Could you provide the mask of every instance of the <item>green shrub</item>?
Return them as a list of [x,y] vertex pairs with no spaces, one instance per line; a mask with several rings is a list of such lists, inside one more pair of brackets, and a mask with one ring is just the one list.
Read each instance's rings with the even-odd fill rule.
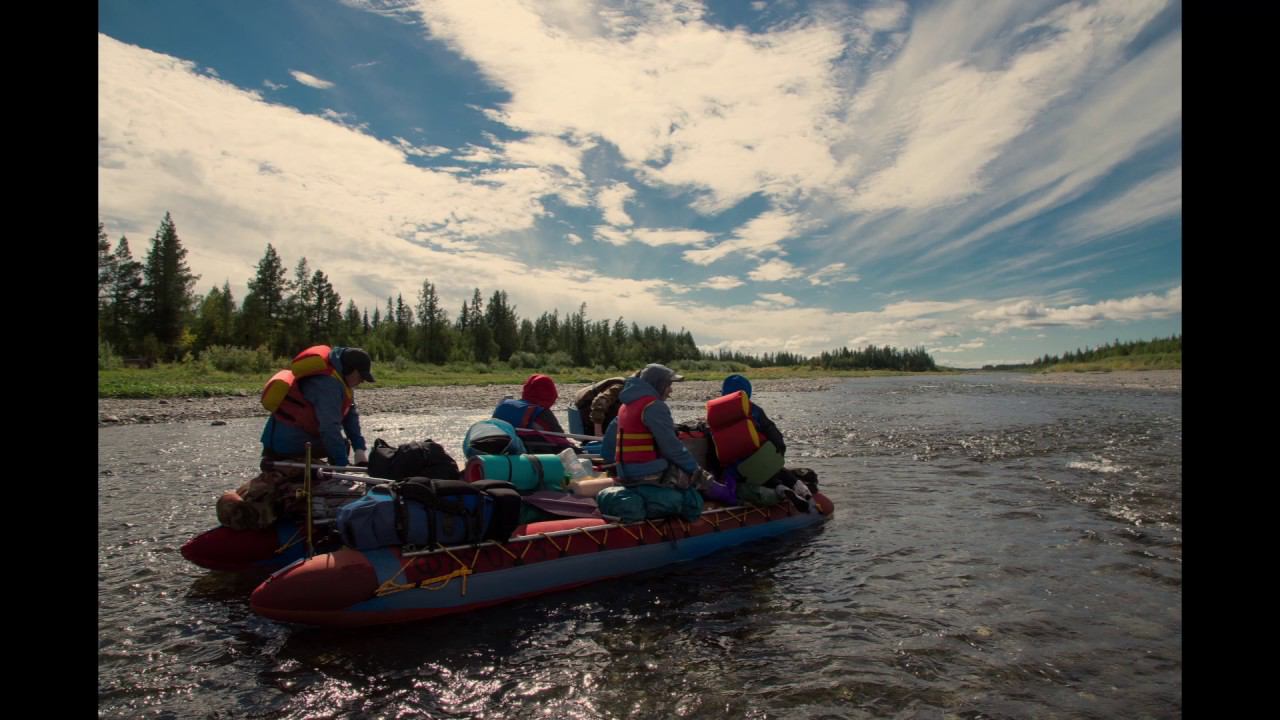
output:
[[398,372],[405,372],[409,367],[409,361],[402,355],[397,354],[391,366]]
[[98,342],[98,370],[107,370],[119,368],[123,366],[123,361],[121,357],[114,352],[109,342],[103,341]]
[[539,368],[542,364],[537,354],[526,351],[520,351],[512,354],[508,360],[508,364],[512,369],[533,368]]
[[[255,349],[233,346],[211,346],[200,353],[199,361],[207,368],[233,373],[266,373],[287,367],[290,360],[282,358],[274,358],[265,345],[261,345]],[[189,362],[184,358],[183,363]]]

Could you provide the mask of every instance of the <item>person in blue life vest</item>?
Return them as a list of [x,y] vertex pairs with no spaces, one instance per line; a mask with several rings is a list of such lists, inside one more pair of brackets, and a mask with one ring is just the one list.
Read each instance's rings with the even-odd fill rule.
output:
[[677,436],[669,406],[665,402],[671,395],[674,383],[685,379],[669,368],[660,364],[648,364],[635,376],[627,378],[619,397],[622,404],[617,416],[603,433],[602,454],[606,463],[617,462],[617,481],[623,485],[646,484],[669,485],[679,488],[706,488],[714,479],[713,475],[698,465],[697,461]]
[[[492,417],[506,421],[519,431],[547,431],[553,433],[564,434],[564,430],[551,409],[558,398],[558,390],[553,379],[543,374],[532,374],[523,384],[520,400],[507,397],[500,401],[492,413]],[[569,440],[555,435],[547,435],[519,432],[520,436],[528,443],[531,439],[535,448],[530,448],[529,452],[554,452],[573,445]]]
[[[786,445],[782,435],[776,425],[767,415],[764,410],[753,401],[750,402],[750,415],[757,428],[769,441],[773,442],[780,455],[785,455]],[[745,376],[738,374],[732,374],[725,378],[722,384],[722,397],[742,390],[749,399],[752,393],[752,386],[750,382]]]
[[376,382],[371,371],[371,359],[365,349],[318,345],[306,349],[293,359],[291,372],[281,371],[267,383],[287,383],[288,390],[266,422],[261,435],[264,456],[273,459],[303,457],[306,443],[311,442],[312,458],[327,458],[330,465],[348,466],[348,440],[353,450],[355,465],[368,465],[366,442],[361,432],[360,417],[354,399],[353,390],[364,382]]

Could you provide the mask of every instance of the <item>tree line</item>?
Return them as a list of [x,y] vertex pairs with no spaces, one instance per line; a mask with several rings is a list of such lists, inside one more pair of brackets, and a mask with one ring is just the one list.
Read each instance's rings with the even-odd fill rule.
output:
[[1025,368],[1041,368],[1062,363],[1083,363],[1099,361],[1106,358],[1149,355],[1174,354],[1180,355],[1182,350],[1180,333],[1166,337],[1122,342],[1117,338],[1114,343],[1107,343],[1095,348],[1087,346],[1082,350],[1078,348],[1073,351],[1067,351],[1059,355],[1046,354],[1029,363],[983,366],[983,370],[995,370]]
[[486,298],[478,287],[451,318],[434,284],[425,278],[415,298],[388,297],[384,307],[361,308],[350,299],[345,304],[327,275],[301,257],[291,271],[269,242],[247,283],[248,294],[238,303],[227,281],[202,295],[193,292],[199,277],[191,272],[172,217],[166,213],[142,261],[134,261],[127,237],[121,236],[113,250],[101,221],[98,228],[98,352],[143,359],[146,364],[195,357],[213,349],[250,348],[269,358],[290,357],[309,345],[324,344],[364,347],[378,361],[408,360],[433,364],[504,361],[514,367],[536,368],[549,365],[636,368],[652,362],[709,361],[735,362],[749,367],[802,366],[824,369],[938,370],[933,358],[921,347],[908,350],[870,345],[857,351],[845,347],[810,357],[785,351],[755,355],[735,351],[701,352],[689,331],[627,323],[623,318],[591,320],[583,303],[573,313],[544,312],[536,318],[522,318],[504,290],[496,290]]
[[[758,356],[734,351],[721,350],[714,356],[716,360],[741,363],[753,367],[780,366],[804,366],[828,370],[862,370],[937,371],[938,367],[925,348],[919,347],[907,350],[886,346],[880,347],[870,344],[860,350],[853,350],[843,347],[811,357],[785,351],[774,353],[764,353]],[[703,357],[713,357],[709,353]]]
[[385,306],[360,309],[352,299],[345,304],[327,275],[302,257],[291,272],[270,243],[247,284],[249,292],[238,304],[227,281],[202,295],[193,293],[199,277],[191,272],[172,218],[167,212],[142,262],[134,261],[127,238],[122,236],[112,249],[102,222],[98,230],[98,338],[111,354],[170,361],[220,347],[263,348],[276,357],[290,357],[311,344],[362,346],[378,361],[403,359],[435,364],[502,361],[527,368],[549,363],[579,366],[638,367],[648,363],[700,359],[702,355],[689,331],[627,323],[621,316],[613,320],[591,320],[584,303],[573,313],[544,312],[535,319],[521,317],[504,290],[495,291],[486,299],[478,287],[451,318],[434,284],[425,278],[415,298],[388,297]]

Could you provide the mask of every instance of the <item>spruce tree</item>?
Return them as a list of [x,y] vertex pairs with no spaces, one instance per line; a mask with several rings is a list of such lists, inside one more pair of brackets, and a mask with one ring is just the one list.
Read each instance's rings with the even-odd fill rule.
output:
[[142,264],[133,259],[125,235],[121,237],[112,256],[113,271],[107,306],[106,325],[103,329],[105,339],[122,354],[130,353],[135,349],[138,338],[137,330],[141,319]]
[[241,342],[251,348],[265,344],[271,347],[277,347],[284,317],[285,297],[287,289],[287,273],[283,262],[269,242],[264,255],[257,265],[255,276],[248,281],[248,291],[242,307],[239,336]]
[[185,261],[187,250],[183,248],[170,214],[167,212],[153,239],[143,266],[143,314],[147,327],[158,342],[160,352],[166,357],[176,358],[179,352],[186,317],[193,302],[192,291],[198,276],[191,273]]

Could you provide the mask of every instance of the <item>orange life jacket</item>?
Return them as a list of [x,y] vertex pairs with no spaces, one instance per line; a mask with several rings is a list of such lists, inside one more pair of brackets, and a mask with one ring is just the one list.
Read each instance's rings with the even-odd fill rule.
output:
[[617,428],[616,457],[620,465],[650,462],[659,459],[654,436],[643,423],[643,410],[658,398],[648,395],[624,404],[620,408],[617,417]]
[[727,467],[754,454],[764,442],[764,438],[750,416],[750,402],[745,392],[740,390],[707,402],[707,422],[711,432],[717,456],[723,467]]
[[294,357],[289,368],[278,372],[270,378],[264,386],[261,397],[262,404],[278,421],[298,427],[313,435],[319,435],[320,431],[314,408],[302,393],[299,381],[305,377],[327,374],[337,379],[343,387],[344,395],[341,409],[343,417],[347,416],[353,401],[352,390],[329,360],[331,346],[318,345],[307,348]]

